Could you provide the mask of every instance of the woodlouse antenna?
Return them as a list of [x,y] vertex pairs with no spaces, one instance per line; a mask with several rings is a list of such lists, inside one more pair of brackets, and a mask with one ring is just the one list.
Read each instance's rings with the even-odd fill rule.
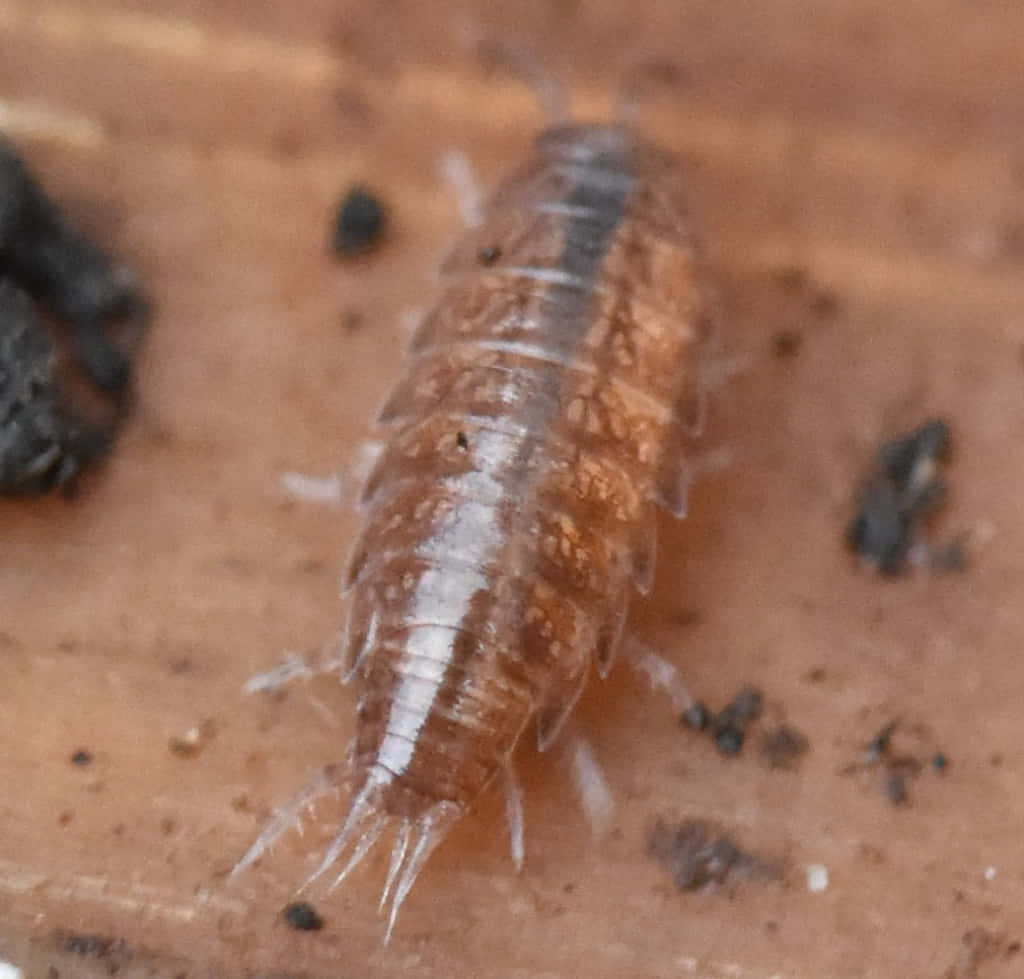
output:
[[545,112],[548,125],[555,125],[566,122],[568,116],[565,89],[561,83],[545,71],[532,51],[525,45],[514,41],[483,37],[478,37],[475,46],[481,57],[489,64],[504,69],[524,81],[535,93]]
[[687,73],[681,66],[668,58],[648,57],[633,62],[626,74],[620,88],[615,107],[615,119],[623,124],[634,124],[644,97],[655,87],[684,85],[687,80]]

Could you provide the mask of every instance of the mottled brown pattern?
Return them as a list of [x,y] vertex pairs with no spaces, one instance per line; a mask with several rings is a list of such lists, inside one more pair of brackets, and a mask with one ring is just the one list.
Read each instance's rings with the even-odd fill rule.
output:
[[687,441],[695,434],[708,324],[697,261],[677,197],[675,164],[622,127],[568,127],[542,132],[534,158],[495,193],[482,226],[470,232],[443,266],[450,285],[413,340],[409,365],[380,416],[391,437],[364,489],[365,522],[346,577],[350,605],[345,644],[346,671],[359,688],[358,723],[351,757],[355,792],[349,816],[320,870],[350,849],[352,866],[389,826],[397,832],[388,889],[397,882],[391,920],[428,853],[503,769],[524,730],[534,721],[541,750],[551,743],[585,683],[592,664],[603,674],[615,658],[632,594],[650,588],[655,546],[655,506],[681,510]]

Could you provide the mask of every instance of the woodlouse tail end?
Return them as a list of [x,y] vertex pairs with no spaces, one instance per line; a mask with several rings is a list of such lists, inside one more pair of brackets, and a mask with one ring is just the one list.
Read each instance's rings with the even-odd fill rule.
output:
[[301,832],[301,819],[304,811],[311,811],[317,800],[330,793],[338,791],[347,780],[345,775],[340,772],[337,766],[328,766],[285,806],[278,812],[260,835],[236,864],[228,876],[233,879],[273,847],[279,838],[291,829],[296,828]]
[[387,879],[381,901],[381,912],[386,911],[388,920],[384,938],[385,946],[389,943],[398,912],[426,861],[462,814],[462,807],[454,803],[443,801],[437,803],[414,821],[404,823],[395,840]]
[[330,885],[329,891],[336,889],[361,862],[389,828],[396,827],[387,875],[380,902],[380,911],[387,914],[387,925],[383,943],[389,942],[399,910],[427,859],[462,814],[462,806],[446,801],[436,802],[415,816],[397,816],[386,807],[386,784],[371,777],[353,798],[344,823],[332,841],[320,864],[300,888],[304,890],[342,860],[341,868]]

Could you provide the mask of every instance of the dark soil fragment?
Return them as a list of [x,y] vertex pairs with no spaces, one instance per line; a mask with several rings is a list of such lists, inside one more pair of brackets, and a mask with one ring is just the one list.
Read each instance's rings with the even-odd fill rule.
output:
[[57,389],[53,371],[54,353],[49,339],[40,327],[28,296],[9,279],[0,278],[0,495],[32,496],[69,484],[84,463],[102,454],[108,445],[108,433],[92,428],[76,417],[66,405]]
[[386,226],[386,211],[378,197],[365,187],[356,185],[347,192],[338,209],[331,241],[331,246],[336,253],[344,257],[350,257],[367,252],[379,243]]
[[314,908],[308,902],[295,902],[284,908],[283,915],[289,926],[296,930],[303,931],[313,931],[322,929],[324,923],[322,918]]
[[672,828],[659,819],[651,832],[648,843],[649,851],[671,874],[676,887],[681,890],[696,890],[711,884],[732,884],[755,877],[773,880],[780,876],[779,867],[745,851],[727,835],[707,822],[691,820]]
[[[846,538],[850,548],[883,574],[894,575],[904,571],[911,550],[920,540],[922,527],[943,503],[947,494],[947,485],[938,472],[939,464],[949,457],[951,440],[950,431],[945,422],[934,418],[914,431],[883,444],[879,449],[876,470],[860,489],[857,514],[847,527]],[[961,542],[934,550],[928,564],[938,570],[960,570],[966,565],[966,558]]]

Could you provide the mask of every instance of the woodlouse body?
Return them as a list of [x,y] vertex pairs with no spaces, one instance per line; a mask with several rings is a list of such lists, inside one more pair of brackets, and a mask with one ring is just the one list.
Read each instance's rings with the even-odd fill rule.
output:
[[[317,874],[348,853],[345,875],[390,826],[397,833],[385,894],[391,896],[391,921],[430,851],[487,786],[509,769],[513,748],[532,721],[543,751],[577,700],[592,664],[604,675],[616,654],[633,591],[649,589],[654,563],[656,504],[682,513],[688,443],[698,432],[702,396],[700,363],[710,334],[697,256],[679,202],[675,161],[619,125],[562,125],[541,133],[533,160],[497,190],[480,225],[465,237],[444,267],[448,289],[413,338],[409,367],[380,415],[392,436],[364,490],[365,523],[345,580],[350,602],[344,649],[346,670],[360,690],[352,756],[353,794],[349,815]],[[315,785],[263,835],[243,864],[257,855],[319,790]]]

